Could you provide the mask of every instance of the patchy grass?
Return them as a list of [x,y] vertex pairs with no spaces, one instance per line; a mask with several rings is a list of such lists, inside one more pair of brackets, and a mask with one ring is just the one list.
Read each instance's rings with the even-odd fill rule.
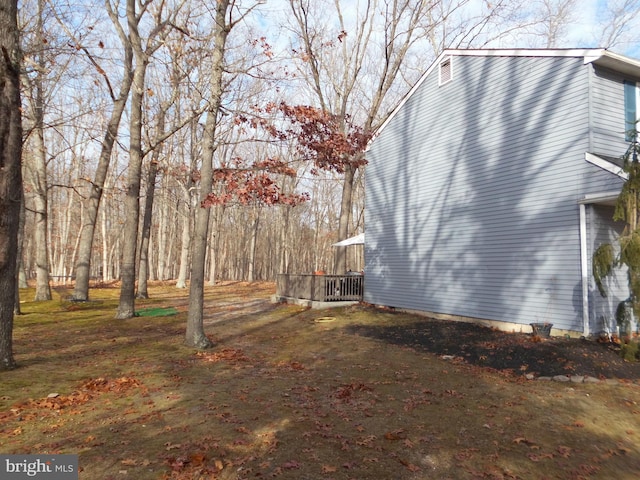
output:
[[188,292],[167,286],[151,287],[151,300],[138,301],[138,308],[176,308],[177,315],[114,320],[118,290],[110,288],[92,290],[92,302],[77,304],[64,301],[64,295],[50,302],[22,303],[24,315],[15,319],[15,352],[21,368],[0,374],[0,451],[4,453],[79,453],[82,479],[239,479],[262,478],[305,479],[636,479],[640,473],[640,391],[637,384],[571,384],[524,381],[523,377],[445,359],[420,349],[354,333],[365,327],[414,325],[416,317],[357,307],[318,312],[291,306],[269,305],[272,284],[229,283],[206,289],[206,329],[217,346],[201,353],[183,346]]

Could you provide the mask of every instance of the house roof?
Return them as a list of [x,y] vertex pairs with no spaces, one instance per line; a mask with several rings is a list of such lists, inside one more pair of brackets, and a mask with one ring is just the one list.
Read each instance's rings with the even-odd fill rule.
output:
[[592,48],[588,49],[448,49],[443,51],[430,66],[376,131],[370,140],[369,144],[375,140],[412,95],[446,57],[459,56],[506,57],[583,57],[585,65],[590,63],[617,71],[630,76],[640,77],[640,60],[620,55],[603,48]]

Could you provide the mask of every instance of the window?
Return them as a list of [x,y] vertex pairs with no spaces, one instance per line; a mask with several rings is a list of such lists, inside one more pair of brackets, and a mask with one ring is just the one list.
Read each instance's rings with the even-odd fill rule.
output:
[[640,89],[638,83],[624,80],[624,97],[625,119],[625,141],[632,141],[639,127],[638,120],[640,120],[640,113],[639,109],[640,105]]
[[452,65],[451,58],[447,57],[440,63],[439,68],[439,85],[442,85],[452,80]]

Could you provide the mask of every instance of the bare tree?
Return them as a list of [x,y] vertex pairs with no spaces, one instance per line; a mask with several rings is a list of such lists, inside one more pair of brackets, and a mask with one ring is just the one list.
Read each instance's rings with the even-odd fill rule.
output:
[[564,0],[560,1],[548,0],[543,0],[544,13],[543,18],[543,31],[546,38],[546,48],[552,48],[557,47],[568,25],[575,21],[575,6],[576,0]]
[[17,0],[0,0],[0,370],[7,370],[17,367],[13,355],[13,322],[16,282],[16,267],[20,208],[22,189],[21,164],[22,134],[20,90],[20,70],[21,60],[17,19]]
[[189,304],[185,342],[189,346],[202,349],[213,347],[212,343],[204,333],[203,320],[205,270],[210,209],[203,208],[203,203],[211,192],[213,181],[213,161],[216,148],[216,133],[218,125],[218,117],[222,103],[226,44],[229,33],[237,21],[233,20],[232,12],[235,5],[234,0],[220,0],[216,2],[213,29],[214,45],[212,55],[212,69],[209,81],[210,85],[210,99],[206,114],[206,121],[204,127],[202,155],[202,165],[200,175],[199,207],[196,212],[190,277]]
[[[188,77],[188,69],[183,65],[185,61],[184,48],[184,42],[186,31],[177,30],[179,36],[175,38],[168,37],[165,41],[168,53],[167,66],[169,82],[161,78],[156,78],[158,92],[154,93],[154,97],[159,97],[164,94],[165,98],[158,101],[157,110],[154,116],[154,125],[147,128],[154,131],[149,136],[149,147],[152,157],[148,168],[144,211],[140,247],[140,263],[137,294],[138,298],[148,298],[147,280],[151,272],[149,257],[149,248],[151,240],[151,224],[157,179],[159,171],[168,169],[167,162],[161,158],[168,152],[172,152],[169,146],[165,148],[165,139],[186,125],[193,127],[195,123],[196,114],[192,114],[183,119],[183,102],[184,92],[182,92],[183,83]],[[167,129],[166,124],[172,106],[176,112],[173,118],[173,126]],[[163,91],[162,84],[169,83],[170,87],[169,91]],[[186,96],[185,104],[191,99]]]
[[26,182],[29,186],[29,198],[32,204],[32,210],[35,218],[34,226],[36,280],[35,301],[51,300],[48,230],[48,188],[47,165],[47,148],[45,142],[45,78],[47,70],[45,55],[45,48],[48,42],[44,32],[44,0],[38,0],[32,45],[33,68],[22,76],[28,92],[26,96],[28,105],[27,113],[30,144],[31,148],[24,149]]
[[114,146],[133,80],[133,48],[119,20],[118,14],[111,5],[110,0],[106,0],[105,4],[122,46],[123,55],[122,74],[119,91],[117,95],[113,90],[112,83],[107,74],[87,48],[78,43],[78,46],[87,56],[105,82],[113,105],[107,124],[94,177],[90,185],[89,194],[83,205],[84,213],[79,242],[76,266],[76,281],[74,291],[74,298],[78,300],[87,300],[89,296],[89,290],[90,268],[93,244],[99,208]]
[[116,319],[132,318],[135,314],[136,251],[137,246],[140,211],[140,195],[143,157],[142,138],[143,117],[142,109],[146,86],[145,79],[148,65],[153,54],[162,45],[163,33],[170,22],[162,18],[163,12],[162,6],[153,14],[154,20],[154,25],[144,43],[140,33],[139,26],[151,2],[140,3],[140,10],[135,9],[139,3],[135,0],[127,0],[126,7],[126,13],[128,28],[128,39],[134,54],[135,63],[131,96],[129,133],[130,139],[129,159],[125,203],[126,214],[124,227],[123,248],[121,262],[121,284],[120,299]]
[[[151,232],[151,219],[155,194],[155,184],[157,179],[159,160],[162,151],[161,146],[153,150],[152,155],[147,175],[147,189],[143,213],[143,218],[140,247],[140,261],[138,286],[136,296],[139,298],[149,298],[148,289],[149,265],[149,251]],[[164,132],[166,111],[165,109],[161,109],[158,113],[157,120],[157,127],[158,133]]]
[[640,21],[640,0],[609,0],[602,5],[598,16],[603,26],[601,35],[598,41],[598,45],[607,48],[631,46],[637,48],[639,37]]

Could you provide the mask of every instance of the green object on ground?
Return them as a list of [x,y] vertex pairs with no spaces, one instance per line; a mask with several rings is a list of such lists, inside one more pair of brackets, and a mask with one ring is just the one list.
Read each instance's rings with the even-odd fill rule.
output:
[[174,307],[152,307],[143,309],[136,311],[136,316],[143,316],[147,317],[160,316],[169,316],[174,315],[178,313],[177,309]]

